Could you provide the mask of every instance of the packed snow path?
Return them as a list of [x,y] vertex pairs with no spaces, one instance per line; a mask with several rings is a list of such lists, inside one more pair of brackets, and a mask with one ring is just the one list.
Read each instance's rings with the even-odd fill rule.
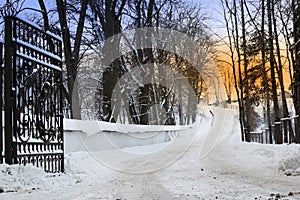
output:
[[[6,192],[0,194],[0,199],[104,199],[225,199],[300,199],[300,176],[296,176],[298,169],[294,169],[294,176],[287,176],[280,169],[285,169],[284,161],[290,164],[290,168],[297,168],[300,151],[300,145],[268,145],[239,143],[238,121],[234,111],[213,108],[214,119],[209,113],[209,109],[205,112],[195,138],[190,140],[193,134],[187,133],[191,137],[180,137],[167,146],[161,144],[130,148],[125,149],[125,152],[131,152],[132,156],[124,156],[123,150],[112,150],[100,152],[75,152],[66,156],[66,174],[58,175],[45,174],[40,170],[29,166],[25,167],[1,165],[0,187]],[[154,154],[144,154],[140,153],[160,149]],[[185,146],[192,140],[192,145]],[[118,170],[111,169],[109,165]],[[288,162],[289,159],[296,162]],[[150,173],[141,173],[146,171]]]

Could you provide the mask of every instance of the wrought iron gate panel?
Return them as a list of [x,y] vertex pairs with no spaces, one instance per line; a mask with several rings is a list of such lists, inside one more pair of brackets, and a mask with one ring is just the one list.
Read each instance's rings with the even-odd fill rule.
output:
[[[60,172],[64,170],[63,141],[63,121],[62,108],[63,104],[62,89],[62,43],[60,38],[52,33],[41,30],[38,26],[15,17],[7,17],[5,20],[6,26],[5,31],[6,37],[11,36],[5,40],[5,45],[11,45],[11,47],[6,46],[5,53],[5,95],[11,95],[12,108],[6,106],[5,115],[5,142],[12,145],[12,152],[7,152],[9,148],[5,149],[5,159],[7,163],[15,163],[24,164],[31,163],[37,166],[42,167],[48,172]],[[12,119],[11,123],[12,127],[7,127],[11,125],[8,119]],[[10,129],[12,133],[11,137],[6,135],[10,133]],[[11,54],[6,52],[11,48]],[[11,69],[12,75],[7,71]],[[12,57],[12,62],[8,61]],[[12,138],[12,141],[6,141]],[[11,92],[9,90],[11,85]]]

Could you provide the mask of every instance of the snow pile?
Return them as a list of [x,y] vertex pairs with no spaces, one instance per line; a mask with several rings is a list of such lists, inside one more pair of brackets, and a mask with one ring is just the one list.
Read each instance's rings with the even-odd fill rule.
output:
[[[0,190],[3,192],[11,192],[28,191],[32,191],[37,189],[41,186],[45,185],[45,184],[44,180],[46,175],[44,171],[42,169],[36,168],[30,165],[24,166],[26,167],[19,165],[11,165],[1,164],[0,167],[0,185],[1,189]],[[38,179],[35,177],[39,177]]]
[[39,191],[53,191],[59,188],[63,188],[70,187],[74,186],[77,182],[77,177],[73,174],[68,173],[64,174],[59,173],[53,174],[44,172],[43,169],[33,166],[29,164],[25,166],[21,165],[14,165],[0,164],[0,194],[0,199],[2,194],[22,194],[29,195],[32,193]]
[[91,181],[93,182],[99,180],[104,180],[108,177],[115,173],[110,169],[101,164],[98,160],[95,159],[91,153],[87,152],[75,152],[73,153],[67,154],[65,157],[66,161],[65,166],[65,172],[66,174],[71,176],[76,182],[77,183],[85,181]]
[[299,155],[293,156],[282,161],[280,165],[279,170],[283,171],[285,175],[290,176],[300,176],[300,153],[299,151]]

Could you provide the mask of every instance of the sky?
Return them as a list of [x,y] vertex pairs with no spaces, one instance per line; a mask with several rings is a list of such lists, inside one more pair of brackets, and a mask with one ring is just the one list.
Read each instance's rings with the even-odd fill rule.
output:
[[[217,33],[218,34],[223,34],[224,36],[225,30],[222,26],[222,22],[221,22],[223,19],[222,12],[220,4],[220,0],[187,0],[190,1],[193,3],[200,3],[202,6],[205,12],[207,12],[210,18],[211,19],[207,21],[208,25],[208,26],[212,31]],[[39,9],[38,1],[36,0],[25,0],[24,5],[24,7],[27,7]],[[53,3],[53,0],[46,0],[46,3]]]

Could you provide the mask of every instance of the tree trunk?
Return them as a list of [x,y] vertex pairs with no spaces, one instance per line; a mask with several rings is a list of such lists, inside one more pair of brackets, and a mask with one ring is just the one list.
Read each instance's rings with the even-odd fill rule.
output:
[[[98,18],[102,26],[105,42],[104,40],[103,55],[103,62],[106,68],[103,74],[102,101],[100,105],[101,107],[99,115],[101,120],[106,121],[114,122],[117,120],[120,110],[116,110],[116,107],[112,108],[112,94],[121,74],[121,62],[120,57],[114,60],[110,60],[116,57],[116,55],[119,55],[119,43],[120,39],[118,35],[121,31],[121,27],[120,16],[127,0],[122,0],[119,9],[116,8],[116,1],[109,0],[105,0],[104,5],[100,5],[98,1],[94,1],[90,2],[92,11]],[[115,99],[116,105],[120,105],[119,99]]]
[[[277,54],[278,64],[277,72],[279,80],[279,82],[281,93],[282,107],[283,111],[282,113],[284,118],[290,117],[289,116],[289,115],[287,103],[286,99],[284,83],[283,74],[282,68],[283,68],[281,61],[281,55],[279,41],[279,36],[277,30],[277,23],[275,15],[275,8],[274,3],[273,1],[272,9],[272,13],[274,29],[274,36]],[[286,124],[285,124],[283,128],[284,132],[284,142],[287,143],[288,143],[288,132]]]
[[81,7],[78,24],[73,45],[71,45],[71,38],[70,30],[68,26],[67,17],[66,3],[60,0],[56,0],[56,2],[62,34],[64,49],[64,54],[67,72],[68,88],[69,92],[67,98],[71,108],[71,118],[77,119],[81,119],[81,106],[79,102],[78,85],[76,79],[77,74],[78,70],[78,64],[80,60],[80,50],[83,31],[88,1],[89,0],[83,0],[81,3]]
[[243,59],[244,77],[242,87],[244,88],[245,98],[244,97],[245,119],[245,123],[244,125],[246,130],[245,133],[245,140],[246,142],[250,142],[250,113],[250,108],[251,106],[250,101],[248,79],[248,62],[247,58],[246,33],[246,28],[244,12],[244,3],[247,3],[243,1],[245,0],[241,0],[241,11],[242,31],[242,39],[243,55]]
[[[236,3],[234,0],[234,12],[230,9],[228,1],[225,1],[226,7],[229,11],[230,15],[230,20],[226,17],[227,13],[223,2],[222,0],[223,14],[225,19],[226,25],[227,34],[229,39],[229,44],[231,57],[232,69],[234,80],[234,85],[237,96],[239,108],[239,116],[241,136],[241,140],[243,141],[245,140],[244,133],[244,115],[243,111],[242,94],[241,88],[238,82],[238,78],[241,78],[240,69],[240,58],[238,61],[238,75],[240,76],[237,76],[237,71],[235,61],[235,54],[234,56],[235,49],[238,53],[238,56],[240,56],[239,51],[238,45],[236,43],[238,42],[238,29],[234,27],[238,24],[237,23],[236,18],[233,18],[233,15],[236,15]],[[231,22],[231,27],[229,27],[229,21],[232,21]],[[236,32],[237,36],[235,36],[234,32],[235,34]]]
[[269,131],[269,143],[273,144],[272,129],[271,119],[270,110],[270,97],[269,92],[268,77],[266,67],[266,52],[265,33],[265,0],[262,0],[262,14],[261,35],[261,40],[262,46],[261,51],[262,59],[263,77],[263,84],[265,96],[263,97],[266,98],[267,114],[267,123]]
[[[293,94],[293,101],[296,113],[296,115],[300,116],[300,41],[300,0],[293,0],[293,16],[294,42],[295,44],[294,48],[295,58],[295,64],[293,67],[294,75],[294,79],[292,84]],[[296,143],[300,143],[300,124],[296,122]]]
[[[272,12],[273,0],[267,0],[268,21],[269,40],[270,54],[270,64],[271,76],[272,92],[272,96],[274,107],[273,105],[275,123],[278,122],[276,123],[280,122],[279,107],[278,103],[277,90],[276,80],[275,71],[275,63],[273,37],[273,33]],[[282,136],[281,132],[278,128],[278,126],[275,126],[274,132],[275,134],[275,140],[276,144],[281,144],[282,142]]]

